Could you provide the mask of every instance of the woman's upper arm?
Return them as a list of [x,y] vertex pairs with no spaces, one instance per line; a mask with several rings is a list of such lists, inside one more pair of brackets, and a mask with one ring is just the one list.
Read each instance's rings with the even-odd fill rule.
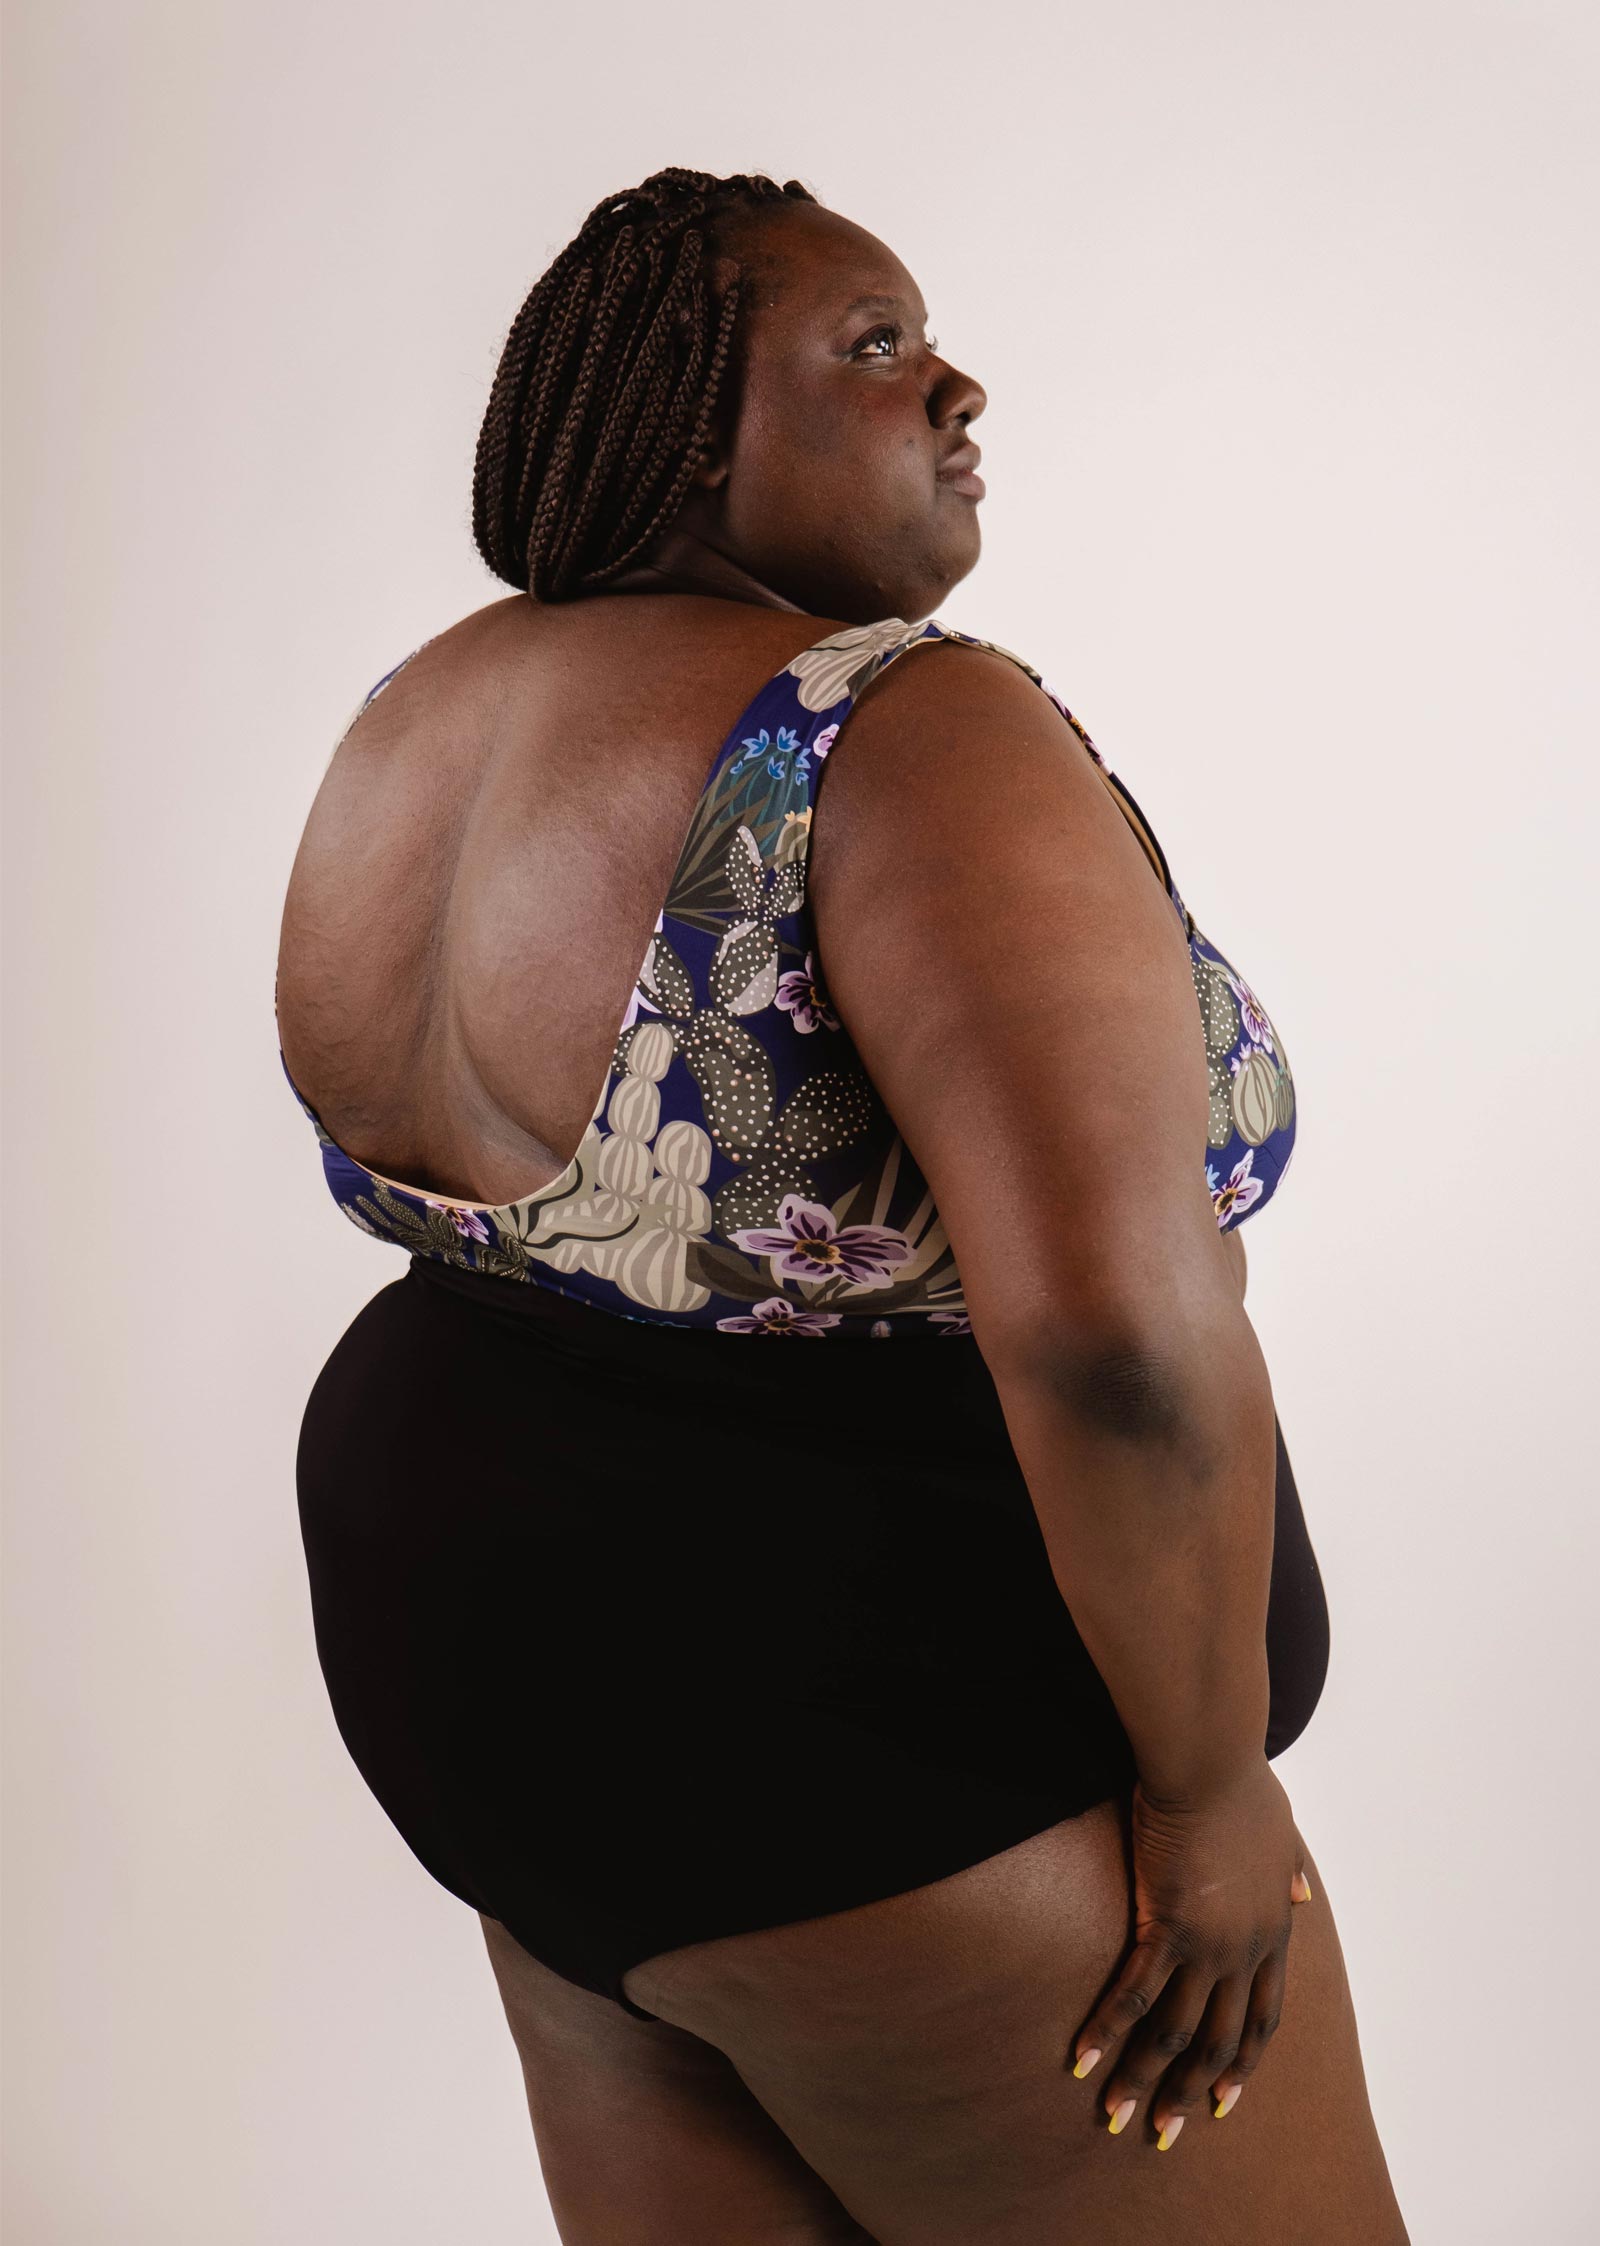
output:
[[822,975],[832,1003],[934,1195],[961,1273],[973,1331],[990,1365],[1058,1367],[1137,1348],[1162,1354],[1240,1301],[1239,1282],[1219,1236],[1204,1169],[1208,1116],[1207,1067],[1184,928],[1165,889],[1079,737],[1037,684],[1005,657],[947,640],[903,653],[862,696],[822,767],[810,839],[809,880]]

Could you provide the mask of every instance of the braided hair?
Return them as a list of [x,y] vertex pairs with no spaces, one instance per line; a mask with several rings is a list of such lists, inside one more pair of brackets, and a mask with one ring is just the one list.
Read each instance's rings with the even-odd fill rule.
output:
[[605,197],[532,289],[509,330],[478,439],[474,468],[473,529],[477,548],[496,575],[541,603],[572,599],[607,582],[650,545],[678,513],[707,444],[730,353],[748,263],[738,265],[719,293],[707,279],[708,241],[715,252],[717,219],[725,211],[817,198],[797,179],[781,184],[760,174],[714,175],[674,167],[657,171],[635,188]]

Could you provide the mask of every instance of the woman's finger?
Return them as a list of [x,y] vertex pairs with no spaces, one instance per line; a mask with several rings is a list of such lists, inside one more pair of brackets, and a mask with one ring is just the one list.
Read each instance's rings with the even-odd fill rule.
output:
[[1191,2045],[1160,2086],[1150,2108],[1152,2122],[1161,2132],[1160,2149],[1169,2149],[1185,2119],[1202,2101],[1210,2084],[1227,2075],[1237,2057],[1253,1984],[1251,1976],[1240,1972],[1217,1982]]
[[1121,2134],[1142,2102],[1148,2105],[1175,2060],[1189,2048],[1204,2016],[1216,1978],[1210,1971],[1190,1965],[1172,1973],[1146,2019],[1132,2032],[1103,2090],[1102,2100],[1111,2133]]
[[1074,2075],[1080,2078],[1088,2075],[1105,2051],[1149,2014],[1167,1981],[1180,1962],[1176,1938],[1158,1929],[1139,1938],[1127,1953],[1117,1977],[1076,2037]]
[[1237,2052],[1232,2062],[1212,2083],[1218,2102],[1213,2117],[1223,2118],[1236,2102],[1240,2090],[1255,2071],[1279,2022],[1287,1977],[1288,1943],[1281,1944],[1256,1972]]
[[1297,1903],[1310,1900],[1312,1892],[1310,1883],[1305,1871],[1305,1844],[1296,1827],[1294,1837],[1296,1861],[1296,1870],[1291,1881],[1291,1901]]

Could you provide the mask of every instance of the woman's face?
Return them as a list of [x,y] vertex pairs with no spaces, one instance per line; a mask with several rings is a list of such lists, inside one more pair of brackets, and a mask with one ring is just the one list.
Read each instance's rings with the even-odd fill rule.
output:
[[896,614],[914,622],[929,615],[974,566],[980,554],[979,497],[939,473],[956,452],[973,465],[968,426],[987,404],[983,386],[939,355],[925,329],[926,308],[911,276],[884,244],[855,224],[818,206],[792,203],[723,221],[718,241],[743,266],[740,365],[728,378],[734,428],[700,466],[679,520],[799,609],[861,623]]

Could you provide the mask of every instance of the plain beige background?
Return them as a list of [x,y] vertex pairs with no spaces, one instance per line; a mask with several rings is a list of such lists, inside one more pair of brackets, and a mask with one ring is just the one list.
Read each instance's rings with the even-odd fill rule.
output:
[[1596,199],[1597,19],[1582,0],[925,7],[567,9],[272,0],[31,0],[10,10],[7,104],[8,1852],[9,2246],[500,2246],[551,2235],[515,2063],[473,1917],[410,1859],[343,1753],[314,1662],[291,1478],[302,1401],[348,1318],[404,1264],[339,1220],[276,1055],[271,996],[280,906],[301,824],[340,727],[363,691],[420,639],[500,593],[469,542],[471,451],[504,332],[525,291],[601,196],[665,164],[795,175],[894,246],[923,285],[940,343],[985,382],[985,559],[939,613],[1026,654],[1081,716],[1154,822],[1198,919],[1247,971],[1284,1030],[1302,1101],[1293,1173],[1250,1239],[1251,1299],[1332,1605],[1332,1670],[1314,1725],[1279,1766],[1341,1918],[1375,2107],[1416,2246],[1591,2238],[1595,1513]]

